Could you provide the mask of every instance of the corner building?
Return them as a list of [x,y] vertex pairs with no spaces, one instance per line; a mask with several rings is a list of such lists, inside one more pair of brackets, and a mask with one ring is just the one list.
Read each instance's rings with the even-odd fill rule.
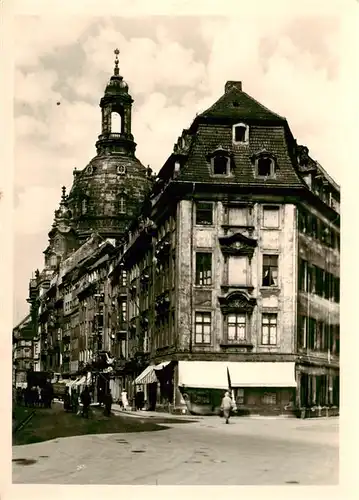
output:
[[287,414],[310,416],[337,414],[339,404],[339,291],[340,189],[321,166],[309,156],[308,147],[297,145],[286,119],[270,111],[243,91],[241,82],[226,82],[224,95],[209,109],[196,117],[189,129],[183,131],[170,156],[159,173],[147,206],[139,220],[133,223],[119,263],[125,268],[128,282],[128,323],[127,342],[130,356],[144,356],[149,362],[145,370],[128,377],[137,387],[142,385],[149,408],[162,407],[210,414],[218,409],[223,392],[230,384],[240,413]]

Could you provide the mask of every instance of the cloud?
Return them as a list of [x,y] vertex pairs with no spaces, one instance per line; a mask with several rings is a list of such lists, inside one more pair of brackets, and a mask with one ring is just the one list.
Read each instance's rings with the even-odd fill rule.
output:
[[15,233],[22,235],[41,234],[45,230],[49,231],[52,223],[54,210],[57,208],[59,195],[58,189],[52,188],[46,188],[39,186],[32,186],[27,188],[24,192],[20,193],[18,199],[18,206],[15,210],[14,218],[15,226]]
[[64,16],[58,15],[54,16],[46,15],[40,16],[16,16],[14,25],[15,43],[15,63],[19,66],[29,67],[38,65],[42,57],[61,50],[61,48],[78,43],[81,37],[91,26],[94,22],[94,17],[78,16]]

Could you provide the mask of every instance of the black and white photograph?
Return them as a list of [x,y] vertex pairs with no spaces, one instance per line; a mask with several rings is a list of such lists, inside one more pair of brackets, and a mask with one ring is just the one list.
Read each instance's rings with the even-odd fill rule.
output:
[[344,180],[343,151],[337,136],[346,114],[338,97],[341,87],[343,21],[339,10],[301,10],[298,2],[257,2],[232,9],[197,13],[144,11],[132,16],[124,10],[96,12],[52,13],[50,8],[14,15],[12,25],[13,51],[13,295],[11,355],[12,477],[13,485],[272,486],[339,486],[339,422],[341,411],[340,339],[341,255],[341,185]]

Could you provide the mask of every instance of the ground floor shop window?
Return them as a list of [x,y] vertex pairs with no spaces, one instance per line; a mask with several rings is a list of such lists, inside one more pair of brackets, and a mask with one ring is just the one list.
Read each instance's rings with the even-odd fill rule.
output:
[[267,392],[263,394],[262,399],[262,403],[268,405],[273,405],[277,404],[277,394],[274,392]]

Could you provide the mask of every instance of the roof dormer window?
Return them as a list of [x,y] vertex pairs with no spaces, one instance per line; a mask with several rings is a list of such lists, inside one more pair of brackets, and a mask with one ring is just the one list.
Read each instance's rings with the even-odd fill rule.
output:
[[233,143],[236,144],[244,144],[248,143],[249,139],[249,128],[246,124],[242,123],[241,123],[233,125],[232,133]]
[[229,176],[231,173],[231,153],[227,150],[220,146],[218,148],[208,155],[207,160],[210,161],[212,173],[212,175],[221,176]]
[[223,155],[219,155],[212,158],[212,162],[213,172],[214,175],[229,175],[229,158]]
[[252,161],[254,162],[255,169],[255,173],[256,177],[262,178],[275,177],[276,164],[275,157],[270,153],[265,150],[263,150],[252,157]]

